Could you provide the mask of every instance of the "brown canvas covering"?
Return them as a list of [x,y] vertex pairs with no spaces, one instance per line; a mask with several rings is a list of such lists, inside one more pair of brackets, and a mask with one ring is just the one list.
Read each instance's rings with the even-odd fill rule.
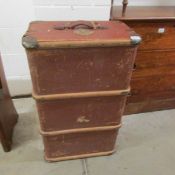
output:
[[175,85],[175,67],[174,69],[175,61],[175,32],[174,28],[175,14],[175,6],[147,6],[149,7],[141,6],[128,6],[125,15],[122,15],[122,7],[116,6],[111,7],[111,20],[121,21],[125,23],[137,32],[142,38],[142,42],[139,47],[135,63],[135,69],[132,76],[131,83],[131,94],[127,101],[125,110],[125,114],[131,114],[136,113],[147,112],[171,109],[175,108],[175,93],[174,89]]

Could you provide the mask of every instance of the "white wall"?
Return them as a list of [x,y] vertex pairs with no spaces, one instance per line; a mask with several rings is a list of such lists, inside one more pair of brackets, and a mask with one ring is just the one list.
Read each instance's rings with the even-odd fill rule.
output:
[[26,29],[27,26],[29,22],[30,21],[34,19],[34,13],[33,6],[31,0],[20,0],[16,1],[10,0],[0,0],[0,48],[1,56],[2,58],[5,71],[10,89],[11,94],[14,95],[22,93],[29,93],[30,90],[31,92],[31,85],[30,80],[29,71],[24,50],[21,45],[21,37]]
[[[21,44],[21,37],[25,32],[28,26],[28,23],[33,20],[78,20],[82,19],[87,20],[109,20],[110,4],[111,0],[17,0],[19,1],[11,0],[0,0],[0,50],[3,61],[5,72],[7,78],[10,91],[12,96],[31,93],[31,83],[27,61],[25,52]],[[174,0],[136,0],[129,0],[129,5],[175,5]],[[121,5],[122,0],[116,0],[115,3]]]
[[[175,4],[175,0],[128,0],[129,4],[129,6],[151,6],[149,5],[154,6],[174,6]],[[122,0],[114,0],[115,5],[120,5],[122,4]]]

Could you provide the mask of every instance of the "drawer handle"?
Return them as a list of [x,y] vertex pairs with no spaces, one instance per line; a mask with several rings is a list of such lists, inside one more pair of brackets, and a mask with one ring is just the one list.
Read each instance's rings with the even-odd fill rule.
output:
[[161,34],[165,33],[165,28],[159,28],[158,31],[159,34]]

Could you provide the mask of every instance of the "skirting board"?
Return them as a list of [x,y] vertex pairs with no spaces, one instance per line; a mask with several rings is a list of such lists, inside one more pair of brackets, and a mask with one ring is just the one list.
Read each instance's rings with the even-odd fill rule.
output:
[[32,84],[30,76],[26,75],[27,76],[20,76],[6,77],[7,79],[8,86],[10,93],[10,94],[12,97],[17,96],[26,95],[30,95],[32,92]]

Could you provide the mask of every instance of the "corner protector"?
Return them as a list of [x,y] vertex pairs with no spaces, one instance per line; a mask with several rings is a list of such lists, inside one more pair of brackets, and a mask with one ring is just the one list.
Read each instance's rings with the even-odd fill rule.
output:
[[24,48],[29,49],[34,49],[38,48],[38,43],[36,39],[30,36],[24,35],[22,39],[22,44]]
[[142,40],[142,38],[140,36],[136,35],[135,36],[131,36],[130,38],[131,40],[131,44],[135,45],[140,44],[140,43]]
[[30,24],[36,24],[44,21],[40,20],[34,20],[36,21],[31,21]]

